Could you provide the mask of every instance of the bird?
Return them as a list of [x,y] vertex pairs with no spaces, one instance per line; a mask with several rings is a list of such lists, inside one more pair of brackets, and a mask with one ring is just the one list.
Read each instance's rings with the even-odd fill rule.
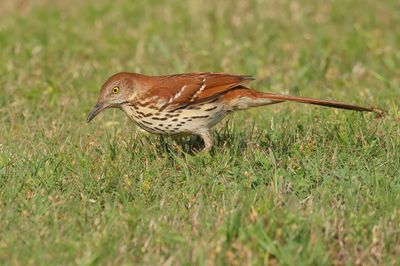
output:
[[108,108],[119,108],[136,124],[141,128],[151,133],[170,136],[197,135],[203,140],[204,144],[203,152],[210,151],[213,145],[213,138],[210,130],[223,119],[226,115],[235,111],[256,107],[276,104],[284,102],[295,102],[365,112],[373,112],[382,117],[382,111],[375,108],[370,108],[334,101],[257,91],[246,85],[255,78],[247,75],[238,75],[216,72],[200,72],[155,76],[151,76],[128,72],[119,72],[108,78],[101,87],[97,103],[87,116],[88,123],[101,112]]

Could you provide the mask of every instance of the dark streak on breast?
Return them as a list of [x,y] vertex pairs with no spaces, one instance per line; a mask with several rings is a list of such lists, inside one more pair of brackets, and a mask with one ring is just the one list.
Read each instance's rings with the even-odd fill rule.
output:
[[180,116],[180,114],[166,114],[166,117],[171,117],[169,118]]
[[136,112],[144,117],[148,117],[153,115],[153,113],[150,113],[146,114],[140,111],[138,111]]
[[164,121],[168,119],[167,117],[161,117],[163,118],[159,117],[152,117],[151,119],[155,120],[159,120]]
[[206,115],[202,116],[195,116],[191,117],[194,119],[204,118],[208,118],[209,116],[210,115]]

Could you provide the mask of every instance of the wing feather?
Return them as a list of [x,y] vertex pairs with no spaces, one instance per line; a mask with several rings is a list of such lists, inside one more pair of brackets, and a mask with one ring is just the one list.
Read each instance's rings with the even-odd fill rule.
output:
[[163,98],[164,102],[163,108],[171,109],[175,109],[209,100],[219,96],[225,92],[231,89],[246,83],[253,79],[249,76],[244,76],[221,73],[209,72],[200,72],[198,73],[179,74],[175,75],[163,76],[158,77],[158,80],[152,87],[145,96],[147,98],[156,97]]

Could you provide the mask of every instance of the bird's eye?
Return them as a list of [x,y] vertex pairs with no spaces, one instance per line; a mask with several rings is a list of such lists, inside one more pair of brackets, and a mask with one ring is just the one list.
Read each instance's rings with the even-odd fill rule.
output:
[[119,92],[119,87],[117,86],[113,88],[112,91],[115,95],[116,94]]

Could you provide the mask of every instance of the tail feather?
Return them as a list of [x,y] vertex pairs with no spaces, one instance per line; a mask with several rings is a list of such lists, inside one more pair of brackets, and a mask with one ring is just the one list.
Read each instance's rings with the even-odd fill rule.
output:
[[267,105],[280,103],[285,101],[298,102],[303,103],[330,107],[343,109],[352,110],[363,112],[372,112],[376,113],[377,117],[382,117],[386,112],[375,108],[371,108],[354,105],[335,101],[318,99],[314,98],[299,97],[295,96],[261,92],[248,88],[241,86],[237,87],[228,91],[224,95],[225,100],[230,103],[230,108],[233,110],[239,110],[246,109],[252,107],[262,106]]
[[297,102],[316,105],[324,106],[343,109],[352,110],[363,112],[373,112],[377,114],[380,118],[384,113],[384,111],[375,108],[371,108],[363,107],[351,104],[344,103],[335,101],[318,99],[293,96],[268,93],[260,93],[260,97],[267,99],[279,101],[286,101]]

